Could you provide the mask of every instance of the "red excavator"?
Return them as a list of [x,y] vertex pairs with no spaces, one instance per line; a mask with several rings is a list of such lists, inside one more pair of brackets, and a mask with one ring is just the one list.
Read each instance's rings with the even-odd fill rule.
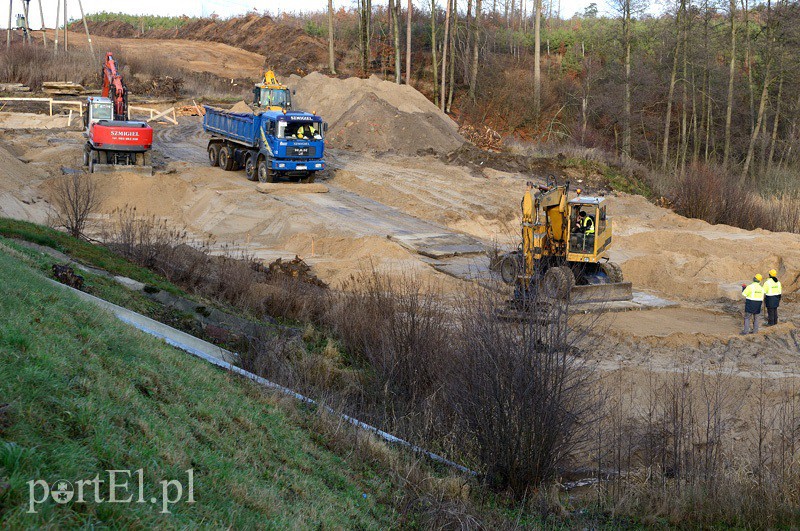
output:
[[111,53],[107,53],[105,62],[102,69],[103,89],[101,97],[92,96],[87,98],[84,119],[85,134],[87,141],[84,150],[84,166],[88,167],[90,173],[116,170],[141,172],[152,174],[150,151],[153,139],[153,130],[146,122],[129,120],[128,105],[128,92]]

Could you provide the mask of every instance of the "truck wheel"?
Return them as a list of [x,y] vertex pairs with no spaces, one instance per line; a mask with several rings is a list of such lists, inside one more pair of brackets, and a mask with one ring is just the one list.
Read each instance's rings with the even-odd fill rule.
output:
[[553,267],[547,270],[542,281],[542,286],[545,296],[550,298],[562,300],[569,298],[569,294],[575,282],[574,275],[568,266],[562,266],[560,267]]
[[261,158],[258,163],[258,180],[263,183],[270,183],[275,182],[275,177],[274,173],[270,167],[267,159]]
[[251,155],[247,155],[245,162],[245,173],[248,180],[253,181],[258,180],[258,172],[257,165],[255,161],[255,157]]
[[312,171],[308,172],[307,176],[301,179],[301,182],[304,183],[309,184],[314,182],[315,180],[315,173],[317,172]]
[[219,150],[218,161],[219,165],[223,170],[228,171],[232,171],[235,166],[235,161],[233,155],[232,149],[228,146],[224,146]]
[[221,146],[217,143],[211,143],[208,147],[208,154],[209,162],[212,167],[215,167],[219,165],[219,155]]
[[618,283],[623,282],[623,274],[620,266],[613,262],[606,262],[600,264],[600,268],[603,273],[608,277],[609,283]]

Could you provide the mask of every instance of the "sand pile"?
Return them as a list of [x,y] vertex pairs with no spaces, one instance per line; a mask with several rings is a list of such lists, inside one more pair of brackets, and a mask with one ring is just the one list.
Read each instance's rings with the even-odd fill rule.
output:
[[287,80],[287,85],[296,90],[293,102],[294,109],[315,112],[322,116],[329,125],[328,144],[332,147],[365,152],[391,152],[407,155],[415,155],[419,152],[449,153],[459,148],[464,142],[458,131],[457,124],[414,88],[385,81],[373,76],[366,80],[358,78],[339,79],[327,77],[316,72],[302,78],[294,75]]
[[246,114],[252,114],[253,112],[252,108],[244,101],[238,102],[230,108],[230,112]]
[[703,221],[686,218],[651,204],[641,197],[620,195],[609,200],[614,226],[614,242],[611,252],[612,259],[621,263],[626,279],[632,281],[635,288],[656,290],[668,297],[679,300],[709,300],[722,297],[741,300],[741,283],[749,283],[755,272],[764,275],[773,267],[778,270],[785,294],[800,288],[800,234],[774,233],[762,230],[748,231],[724,225],[711,225]]
[[44,224],[47,218],[47,205],[31,186],[37,184],[47,178],[47,174],[40,169],[22,162],[0,145],[0,217],[5,217],[28,220]]

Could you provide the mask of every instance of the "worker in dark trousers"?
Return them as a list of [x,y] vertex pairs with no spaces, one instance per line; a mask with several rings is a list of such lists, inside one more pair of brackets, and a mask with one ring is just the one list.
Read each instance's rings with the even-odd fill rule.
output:
[[[740,334],[745,335],[752,333],[757,333],[759,326],[758,316],[761,312],[761,308],[764,300],[764,289],[761,284],[763,278],[761,274],[756,274],[751,284],[742,286],[743,290],[742,293],[745,298],[744,330]],[[752,332],[750,330],[750,321],[752,321]]]
[[777,278],[777,271],[773,269],[769,271],[769,278],[765,281],[763,286],[765,294],[764,304],[767,311],[767,326],[772,326],[778,324],[778,308],[781,300],[782,288],[781,284]]

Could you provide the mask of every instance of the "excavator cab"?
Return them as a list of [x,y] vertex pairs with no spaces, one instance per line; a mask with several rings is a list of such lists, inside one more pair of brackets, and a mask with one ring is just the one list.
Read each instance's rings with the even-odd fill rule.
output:
[[606,212],[605,200],[601,197],[588,197],[580,195],[568,202],[569,215],[568,219],[569,241],[567,252],[567,262],[597,262],[603,252],[607,250],[611,241],[611,227]]
[[268,71],[264,77],[264,83],[256,84],[253,90],[254,98],[253,104],[258,108],[265,110],[291,110],[292,106],[292,97],[293,91],[278,82],[273,71]]

